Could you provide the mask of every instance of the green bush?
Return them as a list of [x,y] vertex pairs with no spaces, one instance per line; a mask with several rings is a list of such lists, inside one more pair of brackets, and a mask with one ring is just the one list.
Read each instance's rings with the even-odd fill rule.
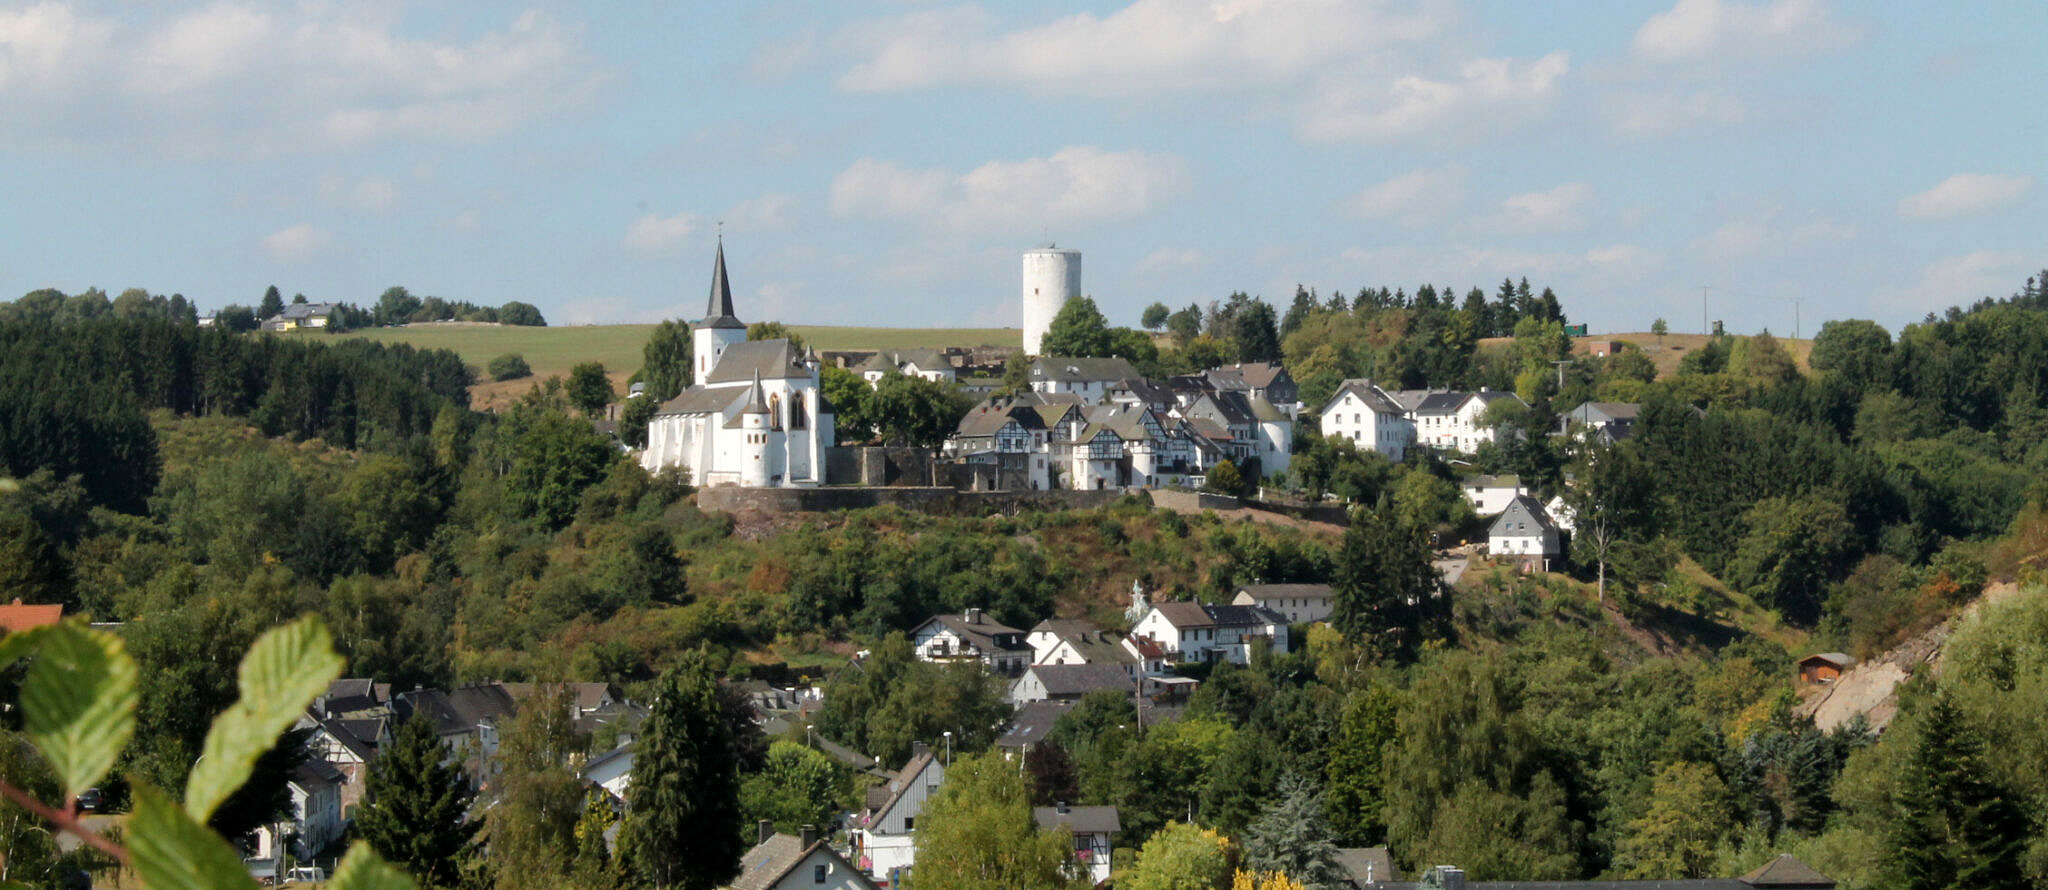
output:
[[497,382],[524,378],[532,376],[532,370],[521,354],[515,353],[507,353],[491,360],[487,368],[490,377]]

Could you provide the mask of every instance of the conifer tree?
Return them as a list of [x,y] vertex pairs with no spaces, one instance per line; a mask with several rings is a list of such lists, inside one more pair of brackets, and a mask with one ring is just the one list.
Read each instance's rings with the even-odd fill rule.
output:
[[458,763],[443,763],[445,752],[431,719],[417,712],[396,731],[392,745],[370,764],[365,800],[356,819],[356,829],[372,849],[428,886],[452,886],[458,879],[459,864],[480,826],[467,818],[474,795],[468,775]]
[[705,890],[722,885],[738,873],[743,846],[740,825],[739,778],[728,728],[723,719],[715,680],[702,652],[691,652],[655,682],[652,710],[635,745],[634,781],[629,789],[629,810],[620,839],[641,877],[655,887]]
[[1386,843],[1385,750],[1395,734],[1396,703],[1385,685],[1376,683],[1352,694],[1344,706],[1327,767],[1328,809],[1338,836],[1349,845],[1376,845]]
[[2029,835],[2027,819],[2011,791],[1997,783],[1986,761],[1982,737],[1945,691],[1936,693],[1925,710],[1894,793],[1894,814],[1889,835],[1896,886],[1910,890],[1942,890],[1959,887],[1988,890],[2028,886],[2020,865]]
[[1348,884],[1336,862],[1337,847],[1332,841],[1332,833],[1325,817],[1325,798],[1313,781],[1289,774],[1278,783],[1276,797],[1247,831],[1245,837],[1245,864],[1248,869],[1263,873],[1281,873],[1297,880],[1308,890],[1333,890]]
[[1401,520],[1391,500],[1383,497],[1373,509],[1357,509],[1351,526],[1346,532],[1337,558],[1332,625],[1382,658],[1411,653],[1425,637],[1434,634],[1448,612],[1448,602],[1431,562],[1429,546],[1422,533]]

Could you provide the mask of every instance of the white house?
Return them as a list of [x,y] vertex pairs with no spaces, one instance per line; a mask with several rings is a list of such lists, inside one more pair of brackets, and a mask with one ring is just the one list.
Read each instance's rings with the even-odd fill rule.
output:
[[726,886],[732,890],[876,890],[876,884],[851,863],[832,849],[827,836],[818,830],[807,828],[799,835],[775,833],[771,823],[763,821],[758,826],[759,842],[740,858],[740,873]]
[[1489,530],[1488,551],[1494,559],[1519,565],[1524,571],[1537,570],[1549,571],[1552,560],[1562,555],[1561,536],[1559,530],[1534,498],[1525,495],[1514,498],[1503,513],[1496,519]]
[[937,663],[976,662],[991,672],[1014,677],[1032,662],[1033,649],[1026,641],[1024,631],[999,623],[988,617],[982,609],[970,608],[962,615],[936,615],[917,627],[910,636],[913,646],[920,660]]
[[585,781],[599,786],[623,802],[631,783],[631,777],[635,759],[633,743],[624,743],[610,751],[587,760],[582,769],[582,776]]
[[1033,665],[1066,665],[1105,664],[1120,667],[1133,679],[1140,674],[1141,659],[1120,634],[1100,629],[1090,622],[1078,619],[1046,619],[1035,625],[1027,637],[1027,643],[1033,648]]
[[1091,885],[1099,885],[1109,877],[1113,836],[1120,831],[1119,813],[1115,806],[1072,806],[1063,803],[1052,807],[1034,807],[1033,812],[1034,820],[1041,829],[1048,830],[1064,827],[1072,833],[1075,863],[1085,871]]
[[1184,662],[1211,662],[1227,660],[1240,665],[1250,664],[1254,644],[1262,640],[1270,643],[1275,653],[1288,652],[1288,622],[1285,617],[1256,606],[1203,604],[1192,602],[1148,603],[1141,593],[1133,593],[1144,612],[1134,623],[1131,635],[1155,642],[1171,657]]
[[1344,381],[1336,393],[1317,411],[1323,437],[1348,440],[1358,449],[1380,453],[1397,462],[1403,459],[1406,449],[1417,441],[1416,425],[1401,405],[1368,379],[1352,379]]
[[746,326],[735,317],[721,241],[716,255],[707,316],[693,325],[693,385],[661,406],[648,426],[648,443],[639,462],[649,471],[684,468],[699,486],[734,485],[753,487],[815,485],[825,482],[825,450],[834,440],[834,417],[819,388],[819,360],[810,349],[799,355],[787,339],[747,341]]
[[858,817],[852,836],[852,858],[860,869],[886,886],[898,885],[902,871],[914,866],[917,819],[928,800],[938,791],[944,780],[945,765],[925,744],[914,743],[912,757],[887,783],[870,789],[868,805]]
[[[289,852],[301,860],[315,857],[341,838],[346,828],[341,802],[341,788],[345,777],[331,765],[313,758],[294,768],[287,782],[291,805],[291,822],[287,834],[297,837]],[[257,831],[255,859],[272,859],[278,855],[280,838],[273,836],[271,826],[264,826]]]
[[934,382],[953,383],[957,381],[957,371],[941,350],[923,347],[900,350],[887,350],[878,352],[852,370],[872,386],[878,386],[883,377],[892,371]]
[[1568,431],[1575,428],[1582,434],[1598,434],[1610,442],[1618,442],[1628,437],[1640,415],[1641,405],[1633,403],[1595,402],[1588,401],[1569,411],[1563,419]]
[[1530,494],[1528,487],[1515,475],[1475,475],[1460,482],[1461,493],[1480,516],[1496,515],[1506,510],[1510,502],[1516,497]]
[[1040,664],[1031,666],[1011,684],[1009,695],[1011,702],[1018,706],[1037,701],[1077,701],[1089,693],[1106,689],[1128,694],[1149,692],[1149,681],[1134,677],[1134,672],[1122,665],[1103,663],[1077,663],[1073,664]]
[[1482,389],[1478,392],[1467,393],[1449,417],[1448,444],[1442,447],[1468,454],[1476,453],[1479,445],[1496,441],[1496,430],[1484,423],[1482,418],[1486,410],[1494,404],[1509,400],[1525,405],[1518,396],[1511,392]]
[[1037,359],[1031,369],[1031,386],[1034,391],[1047,394],[1077,394],[1090,404],[1102,400],[1109,389],[1119,381],[1144,379],[1134,367],[1124,358],[1084,358],[1047,356]]
[[1332,613],[1332,587],[1327,584],[1292,584],[1250,584],[1239,587],[1232,601],[1233,605],[1258,607],[1281,615],[1291,624],[1326,621]]

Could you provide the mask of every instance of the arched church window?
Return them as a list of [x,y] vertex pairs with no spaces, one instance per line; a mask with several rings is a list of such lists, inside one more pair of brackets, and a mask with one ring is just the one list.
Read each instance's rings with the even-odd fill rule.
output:
[[803,430],[808,428],[808,419],[810,399],[801,393],[793,394],[790,422],[790,430]]
[[783,429],[783,424],[779,394],[770,394],[769,405],[771,421],[771,429]]

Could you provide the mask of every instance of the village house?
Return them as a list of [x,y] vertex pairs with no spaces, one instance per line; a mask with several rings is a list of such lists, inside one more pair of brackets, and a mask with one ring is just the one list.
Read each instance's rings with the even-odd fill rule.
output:
[[[309,861],[340,839],[347,828],[342,809],[340,789],[345,778],[333,766],[321,760],[307,760],[293,769],[286,783],[290,801],[290,822],[282,837],[273,832],[281,826],[263,825],[256,831],[254,859],[275,859],[281,851],[300,859]],[[282,842],[295,838],[286,851]]]
[[263,330],[275,332],[291,331],[303,329],[323,329],[329,326],[333,317],[340,310],[340,304],[332,302],[296,302],[285,306],[279,314],[263,321],[261,325]]
[[1147,692],[1140,684],[1150,685],[1120,664],[1039,664],[1030,666],[1011,684],[1009,698],[1013,705],[1042,701],[1077,701],[1089,693],[1105,689],[1132,694]]
[[1475,475],[1460,482],[1461,493],[1479,516],[1496,515],[1506,510],[1509,504],[1515,497],[1532,494],[1517,475]]
[[1121,830],[1118,809],[1113,806],[1070,806],[1063,802],[1053,807],[1033,807],[1034,820],[1041,830],[1068,829],[1073,839],[1073,853],[1076,864],[1083,869],[1091,885],[1100,885],[1109,878],[1114,835]]
[[891,372],[941,383],[955,383],[958,372],[942,350],[924,347],[899,350],[887,350],[878,352],[852,370],[873,387],[878,387],[881,380]]
[[591,758],[585,762],[580,772],[584,781],[602,788],[622,803],[625,799],[630,785],[635,758],[633,744],[624,743],[609,751]]
[[969,608],[961,615],[942,614],[930,618],[911,633],[911,641],[920,660],[937,663],[977,662],[991,672],[1010,677],[1018,676],[1032,661],[1032,648],[1025,640],[1025,632],[995,621],[978,608]]
[[1390,461],[1400,462],[1417,437],[1416,426],[1403,407],[1369,379],[1350,379],[1344,381],[1334,395],[1316,412],[1323,437],[1349,441],[1356,449],[1384,454]]
[[1133,624],[1131,636],[1155,642],[1170,656],[1181,662],[1207,662],[1228,661],[1241,665],[1250,665],[1255,645],[1270,645],[1274,653],[1285,653],[1289,650],[1288,621],[1284,616],[1257,606],[1204,604],[1193,602],[1149,603],[1141,591],[1134,591],[1133,611],[1139,614]]
[[1120,381],[1145,379],[1128,361],[1122,358],[1086,358],[1049,356],[1035,359],[1030,372],[1030,385],[1034,391],[1046,394],[1071,394],[1079,396],[1089,405],[1102,401],[1109,389]]
[[62,604],[24,604],[20,597],[15,597],[10,604],[0,606],[0,628],[9,633],[17,633],[35,628],[57,624],[62,620]]
[[907,763],[884,783],[869,789],[867,805],[857,817],[852,835],[852,860],[869,876],[884,886],[898,886],[903,872],[914,867],[917,820],[923,808],[944,782],[945,765],[923,742],[916,742]]
[[1211,369],[1204,374],[1217,389],[1242,389],[1249,396],[1266,400],[1281,410],[1291,419],[1296,415],[1299,406],[1297,385],[1288,370],[1278,363],[1258,362],[1243,362]]
[[758,843],[740,857],[740,873],[726,886],[732,890],[876,890],[876,884],[832,848],[827,834],[808,826],[795,836],[774,832],[773,823],[764,820],[757,824]]
[[1588,401],[1566,413],[1562,419],[1568,432],[1575,432],[1579,435],[1595,435],[1610,444],[1624,440],[1632,433],[1634,425],[1640,414],[1641,405],[1632,403],[1604,402]]
[[1844,653],[1831,652],[1809,655],[1799,660],[1798,665],[1800,682],[1807,684],[1829,684],[1834,682],[1855,663],[1855,659]]
[[1550,571],[1552,560],[1563,555],[1561,534],[1542,507],[1533,497],[1522,495],[1514,498],[1489,529],[1488,553],[1497,561],[1515,565],[1525,571]]
[[1291,624],[1327,621],[1332,612],[1332,587],[1327,584],[1252,584],[1239,586],[1232,605],[1258,607],[1282,616]]

